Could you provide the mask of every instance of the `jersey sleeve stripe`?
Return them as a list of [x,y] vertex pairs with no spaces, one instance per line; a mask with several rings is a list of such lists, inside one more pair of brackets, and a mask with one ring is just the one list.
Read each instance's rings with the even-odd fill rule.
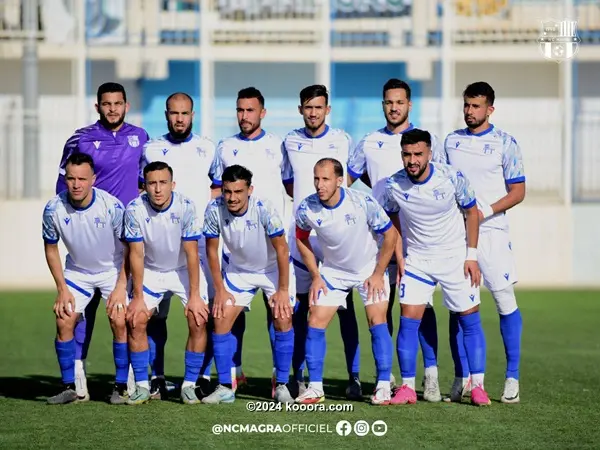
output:
[[506,180],[505,181],[506,184],[515,184],[525,182],[526,178],[525,176],[521,176],[519,177],[518,177]]
[[391,228],[392,224],[391,220],[386,223],[386,225],[379,229],[374,229],[375,233],[379,234],[383,234],[384,233]]
[[354,178],[359,178],[364,174],[360,174],[354,171],[349,167],[351,166],[347,166],[347,172]]
[[216,186],[222,186],[222,181],[214,178],[212,179],[212,183]]
[[57,244],[59,241],[59,239],[55,239],[43,238],[44,242],[48,244]]
[[219,236],[220,235],[211,234],[213,233],[204,232],[203,235],[207,238],[218,238]]
[[193,235],[195,236],[182,237],[182,240],[185,241],[196,241],[201,239],[202,235]]
[[225,263],[228,265],[230,260],[228,255],[223,252],[222,254],[222,258]]
[[475,206],[476,204],[476,199],[473,199],[471,202],[466,205],[462,206],[463,209],[469,209]]
[[284,185],[291,184],[294,182],[294,178],[293,177],[291,178],[282,180],[282,181]]
[[77,291],[84,295],[85,295],[90,298],[91,298],[93,294],[82,288],[70,280],[69,279],[65,279],[66,284]]
[[282,229],[281,229],[267,236],[270,238],[279,237],[277,236],[282,236],[284,234],[284,230]]
[[141,242],[143,241],[143,237],[126,237],[125,240],[127,242]]
[[435,282],[421,277],[411,272],[405,270],[404,275],[414,279],[430,286],[435,286],[436,284]]

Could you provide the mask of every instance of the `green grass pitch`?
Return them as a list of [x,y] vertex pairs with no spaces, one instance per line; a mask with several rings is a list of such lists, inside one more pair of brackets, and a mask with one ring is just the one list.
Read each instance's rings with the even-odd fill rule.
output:
[[[482,296],[482,312],[487,340],[487,364],[486,387],[493,401],[489,408],[477,408],[466,404],[424,403],[403,407],[375,407],[355,401],[353,412],[247,412],[246,401],[267,399],[270,393],[271,356],[262,301],[258,298],[247,318],[243,366],[250,383],[233,405],[183,406],[175,396],[172,401],[157,401],[137,407],[108,405],[107,399],[112,387],[113,372],[111,336],[104,310],[100,308],[88,360],[88,384],[93,399],[88,403],[49,407],[44,400],[60,388],[59,370],[54,351],[53,293],[0,293],[0,448],[233,448],[239,445],[248,448],[395,448],[598,448],[600,444],[600,398],[598,387],[600,364],[600,291],[557,291],[549,292],[521,290],[518,297],[524,320],[521,378],[521,405],[504,405],[499,403],[503,382],[505,359],[495,308],[487,291]],[[344,357],[336,318],[327,333],[328,342],[325,378],[327,402],[344,402],[343,393],[346,381]],[[183,375],[183,351],[187,332],[181,306],[174,302],[171,308],[166,361],[167,378],[179,383]],[[211,432],[214,424],[327,424],[332,433],[231,433],[216,435]],[[436,309],[440,340],[439,361],[442,392],[447,392],[454,376],[447,338],[447,311],[439,305]],[[372,392],[375,373],[368,330],[362,307],[358,302],[364,397]],[[344,419],[350,422],[384,420],[389,428],[385,436],[339,436],[335,430],[336,423]],[[395,357],[394,374],[400,377]],[[419,361],[418,377],[422,377],[422,365]],[[396,329],[399,308],[395,305]]]

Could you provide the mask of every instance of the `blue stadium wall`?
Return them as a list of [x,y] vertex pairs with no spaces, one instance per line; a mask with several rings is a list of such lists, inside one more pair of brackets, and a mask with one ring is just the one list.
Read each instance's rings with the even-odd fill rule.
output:
[[[300,89],[315,82],[315,65],[309,64],[217,63],[215,69],[215,96],[214,113],[215,133],[212,137],[215,141],[238,131],[235,116],[235,101],[238,89],[249,86],[255,86],[261,90],[266,99],[267,115],[263,126],[269,131],[281,135],[303,124],[297,112],[298,96]],[[382,86],[390,78],[395,77],[409,81],[413,91],[413,110],[411,116],[412,122],[418,125],[421,115],[419,98],[422,94],[422,82],[406,80],[406,67],[404,63],[373,63],[369,64],[335,63],[331,67],[332,84],[329,88],[332,94],[332,110],[330,120],[332,126],[343,128],[355,139],[359,139],[366,133],[383,126],[381,103]],[[171,61],[169,65],[169,78],[162,80],[139,80],[143,125],[152,137],[165,132],[164,103],[169,94],[180,89],[192,95],[196,104],[195,130],[201,134],[200,123],[200,63],[185,61]]]

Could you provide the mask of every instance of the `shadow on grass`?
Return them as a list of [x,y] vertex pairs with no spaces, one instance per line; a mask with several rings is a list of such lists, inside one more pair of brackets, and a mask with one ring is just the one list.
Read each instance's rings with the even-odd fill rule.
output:
[[[57,394],[62,390],[62,383],[60,377],[40,375],[26,375],[22,377],[8,377],[0,378],[0,397],[39,402],[45,402],[48,398]],[[247,377],[248,384],[239,388],[236,394],[237,398],[243,400],[271,400],[271,378],[259,378]],[[114,375],[104,374],[88,374],[87,379],[88,389],[90,393],[91,401],[107,402],[114,385]],[[327,400],[340,401],[346,401],[345,392],[348,383],[347,379],[324,379],[324,388]],[[374,385],[364,381],[362,387],[366,402],[373,391]],[[179,388],[169,392],[169,401],[179,402]],[[167,380],[173,382],[178,386],[181,382],[181,377],[166,376]],[[213,389],[216,385],[216,381],[213,377]]]

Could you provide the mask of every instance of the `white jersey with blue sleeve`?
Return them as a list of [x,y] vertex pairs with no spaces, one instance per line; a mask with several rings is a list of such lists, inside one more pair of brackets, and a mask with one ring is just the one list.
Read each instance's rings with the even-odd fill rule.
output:
[[[351,151],[348,163],[348,173],[353,177],[358,179],[366,172],[371,182],[373,196],[379,199],[384,189],[387,178],[403,168],[401,153],[401,145],[402,134],[415,128],[411,122],[408,128],[399,133],[395,134],[385,127],[366,135]],[[431,133],[431,140],[432,162],[445,162],[445,156],[443,144],[435,135]]]
[[253,173],[252,182],[254,188],[253,193],[259,197],[270,201],[280,215],[284,215],[285,195],[283,185],[293,181],[293,177],[287,156],[283,150],[281,138],[263,130],[256,138],[249,139],[240,133],[224,139],[218,144],[215,163],[212,173],[214,184],[221,185],[223,172],[228,166],[237,165],[245,167]]
[[124,237],[127,242],[144,242],[144,268],[159,272],[168,272],[184,268],[187,264],[186,256],[183,247],[183,241],[199,240],[201,236],[201,227],[193,201],[180,193],[174,191],[169,206],[163,210],[157,210],[151,205],[147,192],[141,195],[127,206],[124,219]]
[[393,225],[384,210],[373,197],[361,192],[344,188],[340,188],[341,198],[337,205],[330,207],[323,204],[317,194],[312,194],[301,203],[296,213],[296,237],[308,237],[310,231],[314,229],[323,254],[323,268],[328,268],[328,273],[341,278],[349,278],[348,275],[356,275],[361,274],[368,270],[373,270],[377,262],[378,248],[378,236],[388,230]]
[[475,194],[468,181],[463,174],[450,166],[438,163],[430,163],[430,173],[427,179],[422,182],[414,182],[403,169],[395,174],[387,180],[381,203],[388,214],[400,213],[403,237],[407,247],[405,251],[408,256],[416,256],[427,259],[444,258],[466,252],[466,233],[463,215],[461,209],[469,209],[476,206]]
[[79,209],[70,204],[68,197],[68,191],[63,191],[48,202],[43,213],[43,220],[42,231],[44,242],[51,244],[57,244],[61,238],[67,250],[65,269],[90,274],[96,274],[115,269],[120,269],[123,261],[124,247],[122,242],[124,206],[117,198],[100,189],[92,188],[92,201],[87,207]]
[[228,270],[251,273],[265,273],[277,271],[277,255],[271,241],[272,238],[284,235],[284,229],[281,216],[269,200],[250,195],[247,212],[240,215],[233,215],[227,208],[225,200],[222,196],[212,200],[206,211],[203,232],[205,238],[217,238],[222,236],[225,245],[230,252]]
[[140,181],[143,182],[143,169],[149,162],[162,161],[168,164],[173,170],[173,180],[176,184],[175,189],[193,201],[201,223],[203,219],[203,213],[211,198],[211,181],[210,177],[215,163],[215,145],[210,139],[192,133],[183,141],[173,140],[168,133],[156,139],[149,140],[144,147],[140,168]]
[[[476,192],[478,201],[486,205],[491,205],[507,194],[507,185],[525,182],[525,174],[521,150],[515,138],[490,124],[488,129],[480,133],[472,134],[468,128],[454,131],[447,136],[445,143],[445,149],[449,163],[468,178]],[[504,212],[486,219],[480,226],[480,232],[489,229],[497,229],[508,230],[508,221]]]
[[352,146],[352,141],[349,135],[341,129],[330,128],[326,125],[324,132],[314,137],[306,133],[305,128],[293,130],[284,138],[284,147],[289,159],[293,175],[293,199],[294,203],[293,210],[296,211],[301,202],[314,192],[314,166],[320,159],[328,157],[338,160],[344,168],[344,178],[346,174],[346,169],[350,150]]

